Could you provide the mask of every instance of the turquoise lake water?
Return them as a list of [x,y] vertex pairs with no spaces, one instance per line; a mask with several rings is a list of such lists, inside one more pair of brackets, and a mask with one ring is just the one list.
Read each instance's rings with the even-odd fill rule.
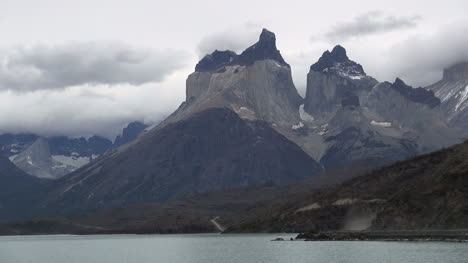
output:
[[0,263],[7,263],[160,263],[212,263],[274,263],[278,262],[305,263],[325,262],[330,263],[400,263],[404,262],[413,263],[468,263],[468,243],[416,242],[307,242],[300,241],[270,242],[277,237],[289,238],[296,236],[292,234],[263,234],[241,235],[202,234],[200,235],[106,235],[84,236],[30,236],[0,237]]

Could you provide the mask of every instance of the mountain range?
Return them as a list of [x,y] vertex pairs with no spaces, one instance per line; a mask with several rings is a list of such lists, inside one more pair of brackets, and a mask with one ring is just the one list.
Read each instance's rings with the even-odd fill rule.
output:
[[[239,54],[231,51],[215,51],[200,60],[186,80],[186,99],[175,112],[153,128],[137,137],[142,126],[129,126],[115,142],[113,147],[109,144],[99,157],[56,180],[29,186],[9,194],[0,207],[0,220],[41,216],[64,216],[79,212],[148,203],[172,202],[192,195],[265,185],[277,186],[309,180],[321,180],[319,175],[345,167],[358,167],[365,163],[367,167],[377,167],[440,149],[462,141],[466,136],[463,119],[464,91],[460,88],[466,77],[466,66],[457,66],[445,71],[443,80],[427,88],[412,88],[399,78],[392,82],[380,82],[366,74],[362,66],[351,60],[343,47],[337,46],[330,51],[325,51],[319,60],[311,65],[307,78],[306,98],[300,96],[293,83],[290,65],[284,60],[276,46],[276,35],[264,28],[257,42]],[[37,151],[50,152],[47,156],[59,153],[42,139],[37,140],[11,159],[19,164],[28,164]],[[450,85],[456,94],[446,99],[450,91],[440,91]],[[18,195],[23,199],[12,211],[12,203]],[[126,134],[137,138],[133,140],[125,139]],[[48,161],[46,167],[57,165]],[[454,115],[453,109],[461,112]],[[91,151],[85,156],[93,156]]]
[[133,122],[128,124],[123,130],[121,135],[117,136],[114,142],[99,136],[94,136],[87,138],[69,138],[65,136],[58,136],[46,138],[35,134],[4,134],[0,135],[0,152],[2,156],[7,157],[17,166],[25,172],[36,177],[51,179],[57,179],[77,169],[102,155],[109,150],[116,148],[135,139],[140,134],[145,130],[148,126],[140,122]]

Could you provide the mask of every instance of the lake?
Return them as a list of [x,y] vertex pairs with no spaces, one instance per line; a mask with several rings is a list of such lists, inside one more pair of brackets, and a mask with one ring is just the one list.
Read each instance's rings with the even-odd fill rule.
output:
[[105,235],[83,236],[24,236],[0,237],[0,263],[151,263],[180,263],[184,262],[197,263],[274,263],[278,262],[307,263],[323,262],[330,263],[400,263],[404,262],[419,263],[448,263],[452,262],[461,263],[468,263],[468,243],[418,242],[307,242],[300,241],[290,242],[270,242],[277,237],[289,238],[296,236],[292,234],[243,234],[235,235],[202,234],[198,235]]

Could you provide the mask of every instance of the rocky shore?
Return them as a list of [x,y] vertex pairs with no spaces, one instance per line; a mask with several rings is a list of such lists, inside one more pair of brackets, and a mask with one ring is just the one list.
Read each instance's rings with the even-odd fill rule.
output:
[[452,242],[468,242],[468,230],[452,230],[408,231],[341,231],[319,232],[302,233],[297,236],[295,240],[312,241],[429,241]]

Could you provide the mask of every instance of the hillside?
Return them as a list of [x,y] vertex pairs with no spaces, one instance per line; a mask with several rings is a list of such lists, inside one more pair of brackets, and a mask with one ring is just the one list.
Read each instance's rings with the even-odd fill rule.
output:
[[300,193],[287,199],[264,202],[259,203],[249,209],[250,213],[264,212],[254,219],[246,219],[242,224],[230,228],[227,232],[278,232],[289,231],[294,232],[336,230],[396,230],[409,229],[413,230],[422,229],[457,229],[468,228],[468,141],[459,145],[397,163],[374,171],[366,175],[352,179],[340,185],[306,193]]

